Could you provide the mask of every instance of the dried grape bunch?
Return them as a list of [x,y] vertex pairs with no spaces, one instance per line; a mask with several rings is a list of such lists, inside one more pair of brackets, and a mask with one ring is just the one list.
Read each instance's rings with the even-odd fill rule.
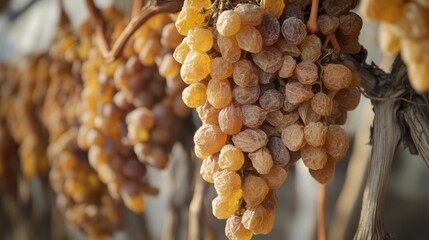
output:
[[[174,49],[179,46],[183,38],[176,29],[171,15],[165,14],[159,14],[152,17],[138,30],[127,44],[120,58],[110,63],[105,63],[99,51],[92,40],[91,26],[83,25],[86,36],[82,42],[88,42],[92,45],[82,66],[82,77],[84,84],[84,88],[82,92],[82,113],[80,117],[81,125],[78,136],[78,146],[88,151],[88,156],[91,166],[95,169],[103,183],[107,184],[110,195],[117,200],[121,200],[132,212],[141,213],[145,208],[144,194],[157,194],[158,190],[148,184],[145,177],[147,166],[162,169],[166,167],[168,160],[168,155],[173,145],[178,139],[178,135],[184,128],[180,127],[191,112],[182,99],[182,91],[186,86],[180,77],[180,64],[174,58]],[[111,31],[112,38],[118,35],[125,27],[124,17],[121,12],[111,16],[116,21],[108,21],[107,32]]]
[[77,141],[78,128],[76,126],[70,128],[57,139],[49,145],[48,149],[50,164],[49,180],[52,187],[56,194],[56,203],[58,207],[68,223],[79,227],[91,239],[105,238],[111,235],[117,230],[122,228],[123,222],[120,207],[109,194],[107,187],[103,184],[95,171],[89,164],[86,152],[78,148]]
[[2,103],[1,118],[4,122],[3,127],[7,128],[7,130],[15,143],[19,146],[18,150],[19,164],[23,174],[27,177],[40,177],[46,175],[48,171],[48,160],[46,155],[47,141],[46,130],[42,124],[40,114],[49,81],[49,70],[51,62],[48,56],[46,54],[38,56],[26,56],[20,65],[17,66],[17,72],[6,81],[2,87]]
[[416,91],[425,92],[429,91],[429,81],[426,77],[428,73],[427,64],[429,61],[429,4],[425,1],[414,0],[410,1],[394,0],[396,1],[382,1],[366,0],[362,2],[362,10],[367,19],[374,22],[380,22],[379,37],[379,44],[383,51],[390,54],[400,53],[403,61],[407,66],[408,74],[411,85]]
[[14,96],[17,85],[19,81],[18,70],[14,66],[4,63],[0,63],[0,87],[1,91],[0,100],[3,104],[0,105],[0,142],[2,143],[0,146],[0,187],[3,193],[14,192],[16,191],[17,181],[18,154],[18,146],[11,135],[11,131],[7,125],[8,111],[10,111],[11,103]]
[[78,138],[79,128],[81,127],[80,118],[82,103],[81,99],[83,90],[81,74],[82,62],[87,58],[90,47],[85,37],[89,36],[88,26],[85,22],[78,33],[71,31],[68,25],[60,27],[49,51],[51,62],[49,72],[49,84],[46,89],[42,111],[42,121],[49,134],[49,143],[47,151],[50,169],[49,178],[51,186],[56,193],[56,203],[68,223],[77,226],[90,238],[105,238],[110,236],[116,231],[122,228],[122,214],[119,203],[110,196],[107,186],[103,184],[103,178],[91,167],[87,151],[79,148],[78,141],[82,140]]
[[[217,6],[218,2],[190,0],[185,2],[183,9],[179,14],[182,18],[176,24],[179,33],[185,37],[175,52],[175,59],[183,64],[180,73],[185,83],[189,85],[183,92],[183,98],[189,107],[196,109],[203,125],[194,134],[195,154],[203,160],[200,172],[205,181],[213,183],[218,196],[212,201],[212,210],[215,217],[227,220],[225,232],[228,239],[249,239],[255,234],[268,234],[272,229],[277,205],[276,190],[282,186],[288,175],[288,167],[301,157],[313,177],[324,184],[333,176],[335,163],[344,157],[348,148],[348,136],[339,125],[344,123],[348,111],[354,109],[359,101],[359,77],[349,63],[341,61],[340,54],[351,53],[360,31],[359,19],[349,12],[352,6],[331,18],[323,7],[314,9],[310,14],[304,12],[309,1],[302,1],[291,3],[280,1],[262,1],[260,6],[252,3],[241,3],[226,7]],[[194,19],[203,19],[204,14],[210,14],[206,22],[195,23]],[[317,31],[308,33],[312,24]],[[291,8],[283,14],[283,6],[288,10],[289,3]],[[336,35],[345,37],[339,42]],[[189,12],[196,7],[199,11]],[[323,16],[316,17],[319,11]]]

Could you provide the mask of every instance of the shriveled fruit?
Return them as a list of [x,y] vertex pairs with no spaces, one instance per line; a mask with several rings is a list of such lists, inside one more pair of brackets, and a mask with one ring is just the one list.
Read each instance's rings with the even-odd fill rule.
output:
[[206,102],[207,96],[207,87],[202,83],[198,82],[190,85],[183,90],[182,95],[182,99],[183,101],[186,105],[187,106],[191,108],[196,108],[202,105]]
[[332,157],[328,156],[328,159],[324,167],[318,170],[309,169],[309,171],[312,177],[318,181],[319,183],[324,184],[328,182],[332,177],[334,174],[336,161]]
[[235,100],[236,101],[242,105],[255,103],[258,99],[260,94],[260,89],[259,85],[257,85],[253,87],[241,87],[237,85],[235,85],[232,93]]
[[283,168],[279,166],[274,165],[270,170],[269,173],[262,175],[262,177],[265,181],[266,182],[269,189],[277,189],[281,187],[287,178],[288,176],[288,172]]
[[207,29],[200,27],[195,27],[197,28],[190,29],[188,32],[187,39],[187,43],[191,50],[196,51],[208,52],[212,47],[213,45],[213,34],[211,30],[212,29]]
[[210,155],[208,158],[204,159],[200,168],[200,174],[204,180],[210,183],[213,183],[214,181],[214,175],[218,172],[222,170],[221,168],[220,170],[218,159],[219,159],[219,155],[217,154],[213,155]]
[[239,61],[234,64],[233,77],[234,82],[241,87],[253,87],[258,85],[258,74],[256,69],[252,62],[244,59]]
[[267,147],[270,152],[275,165],[282,166],[284,166],[289,163],[290,159],[290,154],[286,147],[283,143],[280,137],[271,137],[268,142]]
[[238,133],[241,129],[243,124],[243,120],[241,108],[239,104],[235,103],[231,103],[220,111],[219,114],[219,125],[222,131],[227,134],[229,135],[233,135]]
[[297,151],[300,149],[306,144],[304,132],[304,128],[301,126],[297,124],[293,124],[289,126],[284,128],[283,129],[281,137],[281,138],[284,144],[289,150],[293,151]]
[[195,144],[199,146],[203,151],[208,153],[209,154],[213,154],[220,151],[223,146],[224,145],[225,145],[227,139],[227,135],[221,131],[221,129],[217,126],[209,124],[203,124],[196,132],[194,136],[194,140]]
[[261,130],[259,129],[247,129],[243,131],[233,136],[232,135],[232,140],[235,146],[239,147],[243,152],[253,152],[266,145],[268,141],[267,135]]
[[256,105],[244,105],[241,107],[243,119],[243,124],[248,127],[251,128],[258,128],[264,121],[266,119],[267,113],[264,109],[261,108]]
[[337,17],[328,15],[327,14],[323,14],[318,17],[318,22],[319,28],[322,33],[326,35],[330,33],[334,33],[337,29],[340,23],[339,19]]
[[295,70],[297,63],[296,65],[296,61],[292,56],[286,55],[283,59],[283,63],[278,73],[278,75],[282,78],[288,78],[292,76]]
[[263,109],[267,110],[268,111],[273,111],[281,109],[283,104],[283,96],[280,92],[275,89],[269,89],[262,94],[259,99],[259,103]]
[[343,65],[339,64],[329,64],[324,67],[322,82],[323,81],[324,86],[330,90],[336,91],[345,88],[349,86],[352,80],[352,73],[350,69]]
[[254,152],[249,153],[248,156],[252,163],[252,165],[259,174],[268,174],[274,163],[273,162],[271,155],[269,151],[266,147],[263,147]]
[[286,84],[285,90],[285,94],[289,103],[294,104],[299,104],[309,100],[314,96],[314,94],[310,85],[305,85],[299,82],[297,82],[291,81]]
[[220,125],[219,124],[218,118],[220,110],[221,109],[217,109],[212,106],[207,100],[202,106],[197,107],[197,110],[196,108],[199,117],[204,124]]
[[261,24],[264,12],[262,8],[257,5],[253,4],[245,4],[239,3],[234,9],[234,10],[241,18],[241,23],[244,25],[249,25],[256,26]]
[[360,90],[356,87],[352,87],[354,88],[346,88],[339,90],[335,96],[335,100],[337,100],[339,104],[339,107],[344,110],[350,111],[356,108],[359,104],[361,95]]
[[226,144],[221,150],[219,157],[219,167],[223,169],[226,169],[232,171],[236,171],[240,169],[244,163],[244,155],[242,151],[237,147],[231,144]]
[[313,147],[309,145],[307,145],[302,148],[301,149],[301,157],[305,166],[309,168],[310,169],[317,170],[322,168],[325,166],[327,159],[327,155],[325,149],[322,147]]
[[323,93],[319,92],[318,94],[317,92],[311,100],[311,107],[314,112],[321,116],[328,116],[332,113],[333,103],[331,98],[327,95]]
[[306,142],[310,145],[314,147],[319,147],[324,145],[327,133],[327,129],[328,129],[323,123],[319,122],[310,122],[309,124],[304,127],[304,131]]
[[342,126],[336,125],[330,125],[328,128],[325,145],[326,152],[331,156],[337,161],[339,161],[343,159],[347,152],[349,147],[349,140],[347,134],[343,128],[340,127]]
[[188,84],[194,83],[205,78],[210,72],[210,68],[211,62],[210,58],[206,53],[198,51],[190,51],[187,55],[183,64],[180,71],[180,74],[184,82]]
[[312,85],[317,81],[318,77],[318,70],[317,65],[309,61],[303,61],[296,65],[295,74],[296,77],[300,83],[305,84]]
[[229,240],[249,240],[251,239],[253,235],[251,231],[245,228],[241,222],[242,220],[241,216],[233,215],[231,215],[226,222],[225,230],[225,234]]
[[241,24],[241,18],[239,14],[232,10],[226,10],[221,13],[218,18],[216,24],[216,28],[219,33],[220,34],[224,36],[231,36],[235,34],[240,30]]
[[278,71],[281,67],[283,63],[283,56],[280,50],[274,47],[270,47],[272,48],[265,48],[261,51],[257,53],[252,54],[253,61],[254,61],[256,65],[260,67],[263,71],[270,73],[274,73]]
[[260,177],[252,175],[248,175],[244,178],[243,183],[243,198],[246,202],[247,206],[251,207],[259,205],[263,201],[267,194],[269,190],[269,189],[264,179]]
[[274,210],[265,209],[262,205],[258,205],[256,206],[247,208],[242,217],[242,222],[245,228],[250,230],[255,234],[268,234],[272,229],[274,225],[275,215],[275,214]]
[[210,74],[213,79],[226,79],[232,76],[233,70],[233,65],[221,57],[217,57],[217,58],[212,59],[211,64],[211,70]]
[[247,51],[253,53],[257,53],[261,51],[263,46],[263,41],[262,37],[260,33],[255,27],[248,25],[244,25],[236,35],[236,39],[239,46],[242,50]]
[[178,62],[182,64],[185,62],[186,57],[191,50],[190,49],[187,43],[186,39],[184,39],[181,44],[176,47],[175,50],[173,54],[174,59]]
[[240,176],[236,172],[227,170],[223,170],[215,173],[214,178],[214,186],[218,195],[237,199],[241,198],[242,194],[242,184]]
[[222,196],[217,196],[212,202],[212,211],[214,216],[219,219],[226,219],[232,215],[233,215],[236,210],[238,209],[239,205],[239,200],[235,198],[228,197]]
[[240,59],[241,55],[241,50],[234,36],[230,37],[225,37],[221,35],[218,35],[217,42],[218,47],[223,59],[224,58],[227,61],[231,63],[235,63],[236,62]]
[[295,17],[290,17],[285,20],[282,24],[281,30],[282,34],[288,43],[296,45],[301,43],[307,35],[307,29],[305,24],[299,19]]
[[300,56],[303,61],[309,61],[314,63],[315,62],[320,58],[321,54],[321,49],[322,47],[320,38],[314,35],[309,35],[304,38],[304,40],[300,43],[299,47],[301,54]]
[[218,109],[221,109],[225,107],[232,102],[232,92],[230,84],[228,80],[226,79],[213,79],[211,80],[210,80],[207,86],[207,99],[210,104],[214,107]]
[[280,35],[280,26],[279,22],[276,17],[270,14],[266,13],[263,16],[262,21],[258,27],[259,32],[260,31],[263,41],[263,45],[266,46],[270,46],[277,42],[278,39]]

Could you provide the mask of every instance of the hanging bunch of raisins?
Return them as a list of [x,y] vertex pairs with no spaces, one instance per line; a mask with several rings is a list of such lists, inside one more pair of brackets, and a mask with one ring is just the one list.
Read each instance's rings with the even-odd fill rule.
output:
[[[56,203],[68,223],[77,226],[84,231],[87,236],[95,239],[109,236],[122,227],[122,217],[119,205],[109,194],[108,190],[88,161],[88,153],[78,147],[78,130],[81,125],[79,121],[81,104],[82,85],[81,72],[82,63],[86,58],[87,43],[67,25],[58,29],[57,35],[49,50],[52,62],[50,66],[50,83],[46,95],[43,107],[43,117],[44,123],[49,132],[50,140],[47,152],[50,165],[49,177],[50,183],[56,194]],[[84,35],[85,23],[79,34]]]
[[220,219],[227,219],[225,233],[229,239],[250,239],[253,234],[268,234],[273,227],[277,202],[275,190],[279,188],[287,178],[289,166],[301,158],[312,176],[321,183],[326,183],[334,173],[335,164],[344,158],[349,146],[348,136],[341,126],[347,120],[347,112],[355,108],[360,101],[359,75],[355,73],[351,62],[344,61],[344,54],[360,52],[358,38],[362,24],[360,17],[349,11],[356,6],[356,1],[325,1],[322,5],[315,1],[261,1],[261,5],[253,3],[241,4],[230,1],[186,0],[175,24],[179,33],[186,36],[174,53],[175,59],[183,65],[180,71],[183,81],[190,86],[184,89],[182,96],[186,105],[196,109],[202,122],[194,137],[196,155],[203,160],[200,173],[207,182],[213,183],[218,195],[212,202],[213,214]]
[[[177,31],[174,25],[175,15],[159,14],[153,17],[138,30],[132,39],[127,44],[121,57],[111,63],[105,63],[104,59],[92,39],[92,32],[87,24],[86,35],[82,34],[81,41],[89,43],[88,59],[82,65],[82,74],[84,85],[82,93],[82,114],[80,120],[82,124],[79,130],[78,139],[79,147],[88,151],[89,160],[101,179],[107,186],[112,197],[118,200],[122,200],[128,208],[137,213],[141,213],[145,208],[144,194],[157,194],[158,190],[147,183],[145,178],[147,165],[160,169],[166,168],[169,152],[177,141],[184,122],[192,111],[182,102],[181,93],[185,85],[179,76],[180,64],[173,59],[173,51],[183,38]],[[126,21],[123,15],[114,9],[103,10],[104,18],[108,21],[107,31],[113,42],[124,29]]]

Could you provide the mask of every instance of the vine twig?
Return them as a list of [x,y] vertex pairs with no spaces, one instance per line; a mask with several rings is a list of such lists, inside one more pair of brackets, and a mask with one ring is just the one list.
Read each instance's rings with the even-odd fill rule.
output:
[[151,17],[157,14],[162,13],[174,13],[179,12],[183,4],[183,0],[167,1],[161,1],[159,2],[155,0],[150,1],[146,6],[142,8],[136,17],[132,17],[130,21],[114,43],[111,48],[108,42],[107,37],[105,33],[105,23],[99,11],[94,4],[93,0],[86,0],[87,7],[89,12],[91,22],[95,25],[96,33],[99,44],[100,51],[106,62],[111,62],[118,58],[122,53],[128,41],[137,30],[141,26]]
[[326,240],[326,184],[321,184],[319,188],[319,192],[318,209],[318,240]]

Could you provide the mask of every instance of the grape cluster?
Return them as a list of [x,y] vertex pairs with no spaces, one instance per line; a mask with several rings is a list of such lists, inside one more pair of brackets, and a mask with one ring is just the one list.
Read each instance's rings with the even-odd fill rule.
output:
[[[50,62],[47,56],[30,56],[15,70],[9,69],[4,72],[6,78],[2,85],[2,100],[1,118],[3,131],[12,137],[11,144],[15,143],[19,146],[18,150],[19,164],[23,174],[28,177],[38,177],[47,173],[48,169],[48,162],[46,154],[47,141],[46,136],[46,130],[41,121],[40,113],[49,79],[48,71]],[[12,75],[11,71],[15,71]]]
[[[311,11],[310,19],[306,19],[309,1],[298,1],[286,4],[282,1],[262,1],[261,5],[240,3],[230,7],[212,5],[211,1],[187,0],[184,5],[176,24],[179,33],[186,36],[174,53],[175,60],[183,64],[180,73],[185,83],[189,85],[183,92],[182,97],[186,105],[196,109],[203,125],[194,134],[195,154],[203,160],[200,172],[205,181],[213,183],[218,195],[211,203],[214,217],[227,220],[225,232],[229,239],[250,239],[253,234],[268,234],[273,227],[277,204],[276,189],[282,186],[288,175],[288,167],[301,158],[312,176],[321,183],[326,183],[333,175],[336,162],[343,159],[349,147],[348,136],[340,125],[345,123],[348,111],[353,109],[358,105],[360,98],[359,84],[360,80],[351,63],[343,60],[343,54],[359,51],[358,37],[362,20],[355,14],[349,11],[356,3],[330,3],[326,1],[324,6]],[[194,20],[203,18],[212,12],[207,22]]]
[[8,118],[8,112],[16,91],[18,82],[18,72],[16,68],[5,64],[0,64],[0,90],[1,88],[0,100],[3,104],[0,105],[0,142],[3,144],[0,144],[0,188],[2,192],[12,192],[16,189],[17,169],[18,158],[17,145],[12,136],[7,122]]
[[95,171],[91,167],[88,160],[88,153],[77,146],[78,130],[81,124],[79,120],[82,89],[82,81],[80,75],[81,66],[86,56],[82,50],[85,46],[84,42],[80,41],[78,36],[67,25],[60,27],[49,51],[52,61],[50,68],[50,81],[44,101],[42,115],[44,124],[48,130],[49,136],[49,145],[47,150],[50,168],[49,175],[50,184],[56,193],[56,203],[68,223],[75,225],[82,229],[88,237],[94,239],[103,238],[110,235],[115,231],[122,228],[122,218],[118,203],[109,195],[107,187],[102,182]]
[[429,61],[429,2],[418,0],[405,1],[401,0],[389,1],[382,1],[366,0],[362,2],[362,10],[365,16],[370,20],[374,22],[381,22],[379,30],[379,42],[382,50],[388,53],[395,54],[400,52],[403,60],[407,67],[409,79],[412,87],[418,91],[429,91],[429,81],[427,78],[429,71],[426,65]]
[[[128,208],[137,213],[141,213],[144,209],[145,205],[143,193],[156,194],[157,190],[149,185],[145,179],[147,165],[161,169],[165,168],[171,148],[178,139],[178,135],[182,124],[191,111],[182,101],[181,95],[184,85],[179,75],[180,65],[173,59],[173,51],[183,38],[177,31],[173,22],[174,15],[158,14],[150,19],[136,33],[132,40],[128,42],[121,57],[113,62],[105,63],[101,54],[96,47],[89,47],[88,58],[82,65],[82,76],[84,84],[81,107],[82,113],[80,119],[82,125],[79,130],[78,139],[79,147],[88,151],[88,157],[91,165],[97,172],[102,181],[108,186],[109,192],[113,198],[123,201]],[[109,24],[106,28],[114,40],[125,27],[125,19],[123,15],[111,10],[103,13]],[[81,41],[91,43],[91,33],[89,25],[84,25],[85,29]]]

